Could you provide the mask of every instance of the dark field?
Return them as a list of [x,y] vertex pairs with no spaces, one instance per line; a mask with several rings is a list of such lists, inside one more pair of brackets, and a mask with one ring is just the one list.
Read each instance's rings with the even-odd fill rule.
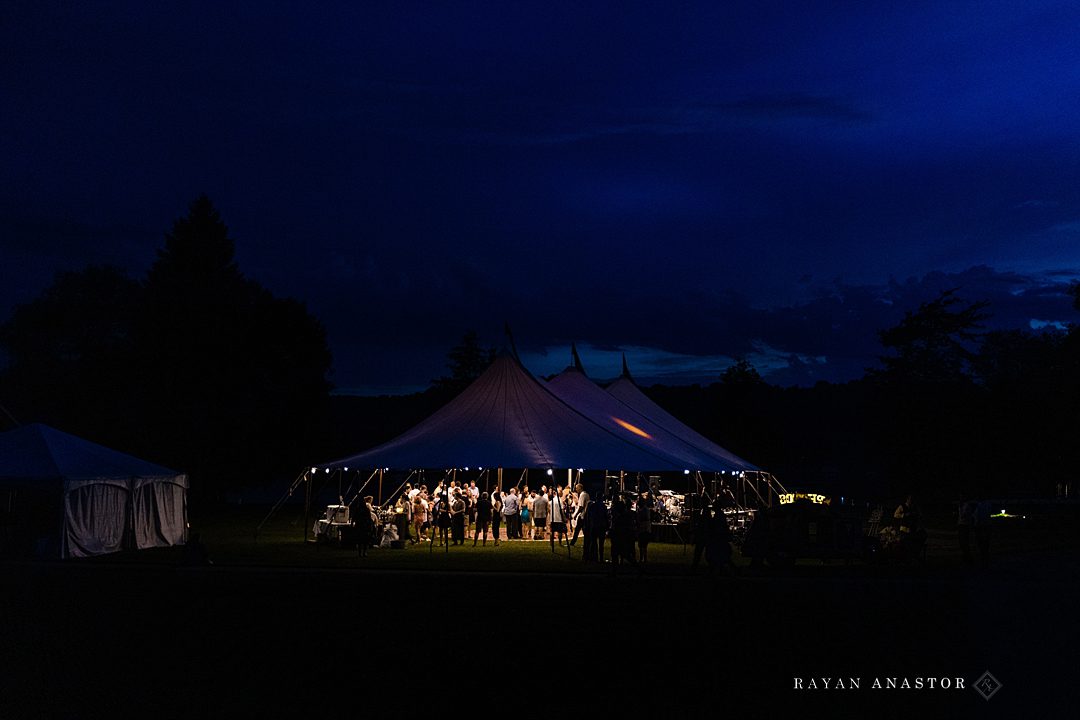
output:
[[[783,709],[824,717],[896,717],[925,711],[924,717],[990,717],[1026,710],[1038,718],[1065,715],[1077,693],[1071,678],[1077,666],[1076,556],[1065,525],[1001,527],[994,566],[982,571],[961,569],[945,532],[936,533],[927,565],[890,567],[803,562],[786,575],[741,573],[737,578],[689,575],[682,545],[654,546],[656,563],[647,575],[610,578],[535,543],[430,555],[426,548],[374,551],[362,562],[350,551],[299,544],[294,518],[282,515],[256,545],[250,541],[257,509],[207,518],[200,528],[216,564],[211,567],[182,567],[179,554],[150,552],[88,562],[7,564],[3,569],[0,717],[358,717],[385,710],[387,716],[444,715],[450,708],[491,717],[547,715],[720,716],[741,710],[756,718]],[[987,669],[1004,685],[989,702],[970,690],[871,690],[873,677],[964,677],[969,685]],[[794,691],[793,677],[862,677],[859,691]]]

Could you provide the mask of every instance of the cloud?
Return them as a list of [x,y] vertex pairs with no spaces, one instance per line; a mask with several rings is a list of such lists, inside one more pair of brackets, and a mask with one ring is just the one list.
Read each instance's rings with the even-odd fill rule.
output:
[[861,109],[855,104],[835,97],[799,92],[782,94],[759,94],[747,95],[737,100],[715,102],[702,105],[703,108],[716,110],[723,114],[740,117],[774,120],[779,119],[820,119],[844,122],[868,122],[874,120],[873,116]]
[[[402,297],[391,277],[350,291],[360,307],[380,307],[381,312],[363,317],[326,318],[338,368],[348,368],[339,383],[355,387],[366,383],[351,376],[386,373],[388,386],[424,381],[441,373],[445,352],[469,329],[478,329],[484,344],[503,346],[502,322],[509,319],[525,364],[539,376],[559,372],[570,363],[569,343],[576,341],[590,376],[603,380],[620,374],[622,352],[626,352],[634,376],[646,383],[688,384],[713,382],[736,358],[747,357],[768,381],[780,385],[811,385],[819,381],[842,382],[860,377],[884,352],[877,333],[898,323],[907,312],[952,287],[963,301],[989,301],[987,330],[1032,328],[1032,319],[1049,330],[1076,318],[1066,291],[1069,278],[998,271],[982,265],[955,273],[934,273],[881,284],[847,284],[837,281],[808,288],[802,301],[764,306],[741,295],[660,283],[643,287],[616,277],[609,282],[597,277],[587,286],[570,279],[554,283],[539,295],[531,284],[497,279],[465,264],[454,271],[443,268],[437,284],[435,268],[417,268],[408,303],[386,303],[386,297]],[[361,336],[352,331],[359,324],[366,330]]]

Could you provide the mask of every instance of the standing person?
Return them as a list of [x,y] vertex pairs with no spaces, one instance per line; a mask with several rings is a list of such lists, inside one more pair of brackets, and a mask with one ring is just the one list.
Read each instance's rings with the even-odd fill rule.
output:
[[435,517],[436,526],[438,530],[440,546],[449,545],[450,510],[448,496],[444,493],[439,495]]
[[567,541],[567,525],[568,514],[562,498],[557,492],[553,494],[548,507],[548,514],[550,521],[550,540],[553,553],[556,542],[556,535],[560,536],[559,544],[561,547],[563,541]]
[[[703,486],[700,493],[695,495],[687,495],[687,501],[692,501],[691,512],[691,527],[694,547],[692,567],[697,569],[704,554],[708,539],[708,529],[711,513],[707,503],[707,497]],[[764,527],[764,516],[762,512],[762,527]],[[757,522],[757,516],[755,516],[755,525]]]
[[459,490],[455,490],[454,495],[454,499],[450,507],[452,540],[454,545],[464,545],[465,535],[466,506]]
[[474,548],[481,532],[483,533],[483,545],[486,546],[486,541],[488,533],[488,527],[492,519],[492,512],[493,506],[490,500],[487,492],[482,492],[475,507],[476,515],[474,537]]
[[541,493],[534,499],[533,506],[533,517],[534,531],[536,539],[543,540],[546,527],[547,527],[547,518],[549,510],[549,501],[546,492],[542,489]]
[[420,495],[416,494],[412,501],[412,527],[413,525],[412,540],[412,544],[418,544],[424,536],[424,527],[427,521],[427,510],[426,503]]
[[499,545],[500,527],[502,516],[502,509],[501,492],[497,488],[491,495],[492,538],[493,537],[495,546]]
[[619,494],[613,502],[610,515],[610,534],[612,546],[611,559],[612,565],[611,574],[615,575],[619,566],[623,561],[628,562],[641,572],[634,554],[634,541],[635,523],[634,518],[623,496]]
[[590,496],[585,490],[583,484],[579,483],[575,487],[577,494],[577,502],[574,516],[576,521],[573,534],[570,542],[571,546],[575,544],[579,534],[583,532],[582,521],[587,508],[590,503]]
[[506,527],[508,540],[519,537],[519,531],[516,523],[520,521],[519,512],[519,502],[514,487],[511,487],[508,492],[503,498],[502,509],[502,513]]
[[900,545],[906,558],[915,559],[921,549],[920,537],[921,525],[921,513],[915,502],[913,495],[908,495],[905,500],[894,512],[894,517],[897,521],[900,538]]
[[731,534],[726,515],[719,497],[713,504],[713,512],[708,525],[707,532],[708,536],[706,552],[706,559],[712,571],[724,571],[736,575],[736,568],[732,559]]
[[534,500],[534,494],[525,489],[522,494],[521,501],[522,539],[527,538],[533,540],[532,508]]
[[395,503],[395,519],[400,515],[402,520],[398,521],[401,527],[401,540],[412,540],[411,532],[412,528],[412,509],[413,505],[406,495],[402,494]]
[[365,558],[368,550],[371,545],[377,522],[377,516],[372,506],[373,496],[365,496],[353,519],[356,529],[358,548],[358,557]]
[[639,552],[639,561],[643,564],[647,562],[648,546],[651,540],[652,520],[652,504],[649,492],[644,492],[638,499],[635,514],[636,529]]
[[584,562],[603,562],[603,540],[608,524],[607,510],[602,501],[592,500],[586,508],[584,514],[578,521],[578,527],[583,527],[584,544],[582,558]]
[[474,509],[473,500],[470,493],[467,489],[461,493],[461,498],[464,504],[464,519],[465,533],[468,533],[473,523]]
[[480,495],[480,491],[475,481],[471,481],[467,500],[470,524],[475,525],[478,506]]

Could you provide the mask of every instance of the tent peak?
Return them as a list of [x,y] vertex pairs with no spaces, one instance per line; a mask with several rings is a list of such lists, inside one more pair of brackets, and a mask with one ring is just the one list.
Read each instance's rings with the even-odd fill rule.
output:
[[576,347],[576,343],[572,342],[571,347],[572,367],[584,373],[585,371]]

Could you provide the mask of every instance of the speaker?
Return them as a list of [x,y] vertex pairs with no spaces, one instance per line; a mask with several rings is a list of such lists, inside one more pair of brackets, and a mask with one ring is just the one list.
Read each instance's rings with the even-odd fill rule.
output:
[[349,507],[344,505],[329,505],[326,509],[325,519],[332,523],[349,523],[350,519]]

